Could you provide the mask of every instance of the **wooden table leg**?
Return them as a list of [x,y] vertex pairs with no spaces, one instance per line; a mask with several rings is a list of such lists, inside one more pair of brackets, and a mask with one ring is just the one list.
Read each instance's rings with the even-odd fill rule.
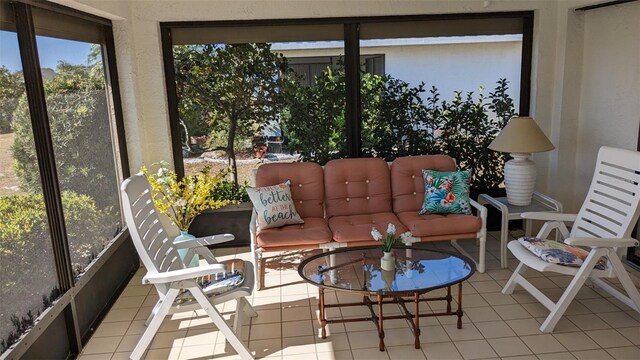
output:
[[457,328],[460,329],[462,328],[462,318],[463,314],[462,307],[462,282],[460,282],[458,286],[459,287],[458,292],[458,307],[456,312],[457,318],[458,316],[457,324]]
[[326,320],[325,309],[324,292],[324,288],[320,287],[319,288],[319,314],[321,326],[321,335],[322,339],[326,339]]
[[419,305],[419,294],[414,292],[415,310],[414,319],[414,323],[415,349],[419,349],[420,347],[420,338],[419,340],[420,335],[419,318],[420,320]]
[[379,344],[379,348],[380,352],[385,350],[384,338],[385,336],[383,328],[383,296],[381,295],[377,295],[377,299],[379,310],[378,322]]
[[447,312],[451,312],[451,303],[452,299],[451,290],[451,286],[447,286],[447,294],[446,298],[447,304]]

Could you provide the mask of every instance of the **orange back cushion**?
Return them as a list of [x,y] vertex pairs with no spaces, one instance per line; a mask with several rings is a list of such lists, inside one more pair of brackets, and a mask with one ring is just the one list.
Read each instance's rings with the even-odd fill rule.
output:
[[391,212],[391,191],[388,165],[384,160],[377,158],[359,158],[357,159],[341,159],[329,161],[324,168],[325,181],[326,209],[327,217],[363,214],[370,214],[386,212]]
[[258,169],[256,175],[256,187],[260,187],[274,185],[290,180],[291,193],[295,209],[302,218],[309,217],[324,217],[323,200],[324,202],[324,186],[323,171],[321,166],[315,163],[299,162],[295,163],[273,163],[261,165]]

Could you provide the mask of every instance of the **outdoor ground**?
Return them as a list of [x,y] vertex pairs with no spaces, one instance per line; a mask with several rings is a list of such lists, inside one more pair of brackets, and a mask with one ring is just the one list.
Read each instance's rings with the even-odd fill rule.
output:
[[[280,153],[276,154],[268,154],[267,158],[259,159],[253,157],[247,153],[237,155],[238,178],[240,183],[247,182],[249,186],[255,186],[253,172],[254,169],[265,163],[284,162],[292,162],[297,160],[300,156]],[[198,157],[184,159],[185,174],[194,174],[202,170],[206,167],[210,167],[212,174],[228,168],[228,161],[226,157],[208,152]]]
[[0,134],[0,196],[9,195],[20,194],[24,193],[19,189],[19,180],[13,170],[13,156],[11,151],[11,147],[14,141],[14,133],[8,133],[6,134]]

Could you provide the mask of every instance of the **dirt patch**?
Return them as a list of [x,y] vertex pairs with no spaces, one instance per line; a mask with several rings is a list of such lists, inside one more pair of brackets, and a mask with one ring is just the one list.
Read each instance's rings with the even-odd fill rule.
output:
[[8,133],[6,134],[0,134],[0,196],[23,194],[26,194],[20,188],[20,182],[14,171],[13,164],[13,156],[11,148],[15,138],[13,133]]
[[[273,157],[260,160],[253,158],[241,156],[237,159],[238,177],[240,183],[244,183],[246,181],[249,186],[255,186],[253,171],[263,164],[268,163],[285,163],[298,161],[300,157],[294,156],[294,157],[284,154],[278,154],[283,157],[273,156]],[[226,159],[202,158],[192,158],[184,160],[185,174],[189,175],[194,174],[202,170],[206,167],[210,168],[212,173],[215,173],[229,167]]]

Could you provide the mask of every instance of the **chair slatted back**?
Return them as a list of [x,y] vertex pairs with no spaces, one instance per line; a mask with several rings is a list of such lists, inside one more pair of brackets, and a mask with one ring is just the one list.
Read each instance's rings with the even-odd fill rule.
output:
[[599,151],[593,178],[586,198],[578,214],[577,219],[572,228],[571,237],[622,238],[631,236],[631,232],[638,219],[640,212],[640,152],[607,147],[602,147]]
[[184,268],[184,265],[162,225],[152,199],[149,184],[144,174],[137,174],[124,181],[121,186],[123,209],[125,220],[137,251],[148,272],[155,273],[160,273]]

